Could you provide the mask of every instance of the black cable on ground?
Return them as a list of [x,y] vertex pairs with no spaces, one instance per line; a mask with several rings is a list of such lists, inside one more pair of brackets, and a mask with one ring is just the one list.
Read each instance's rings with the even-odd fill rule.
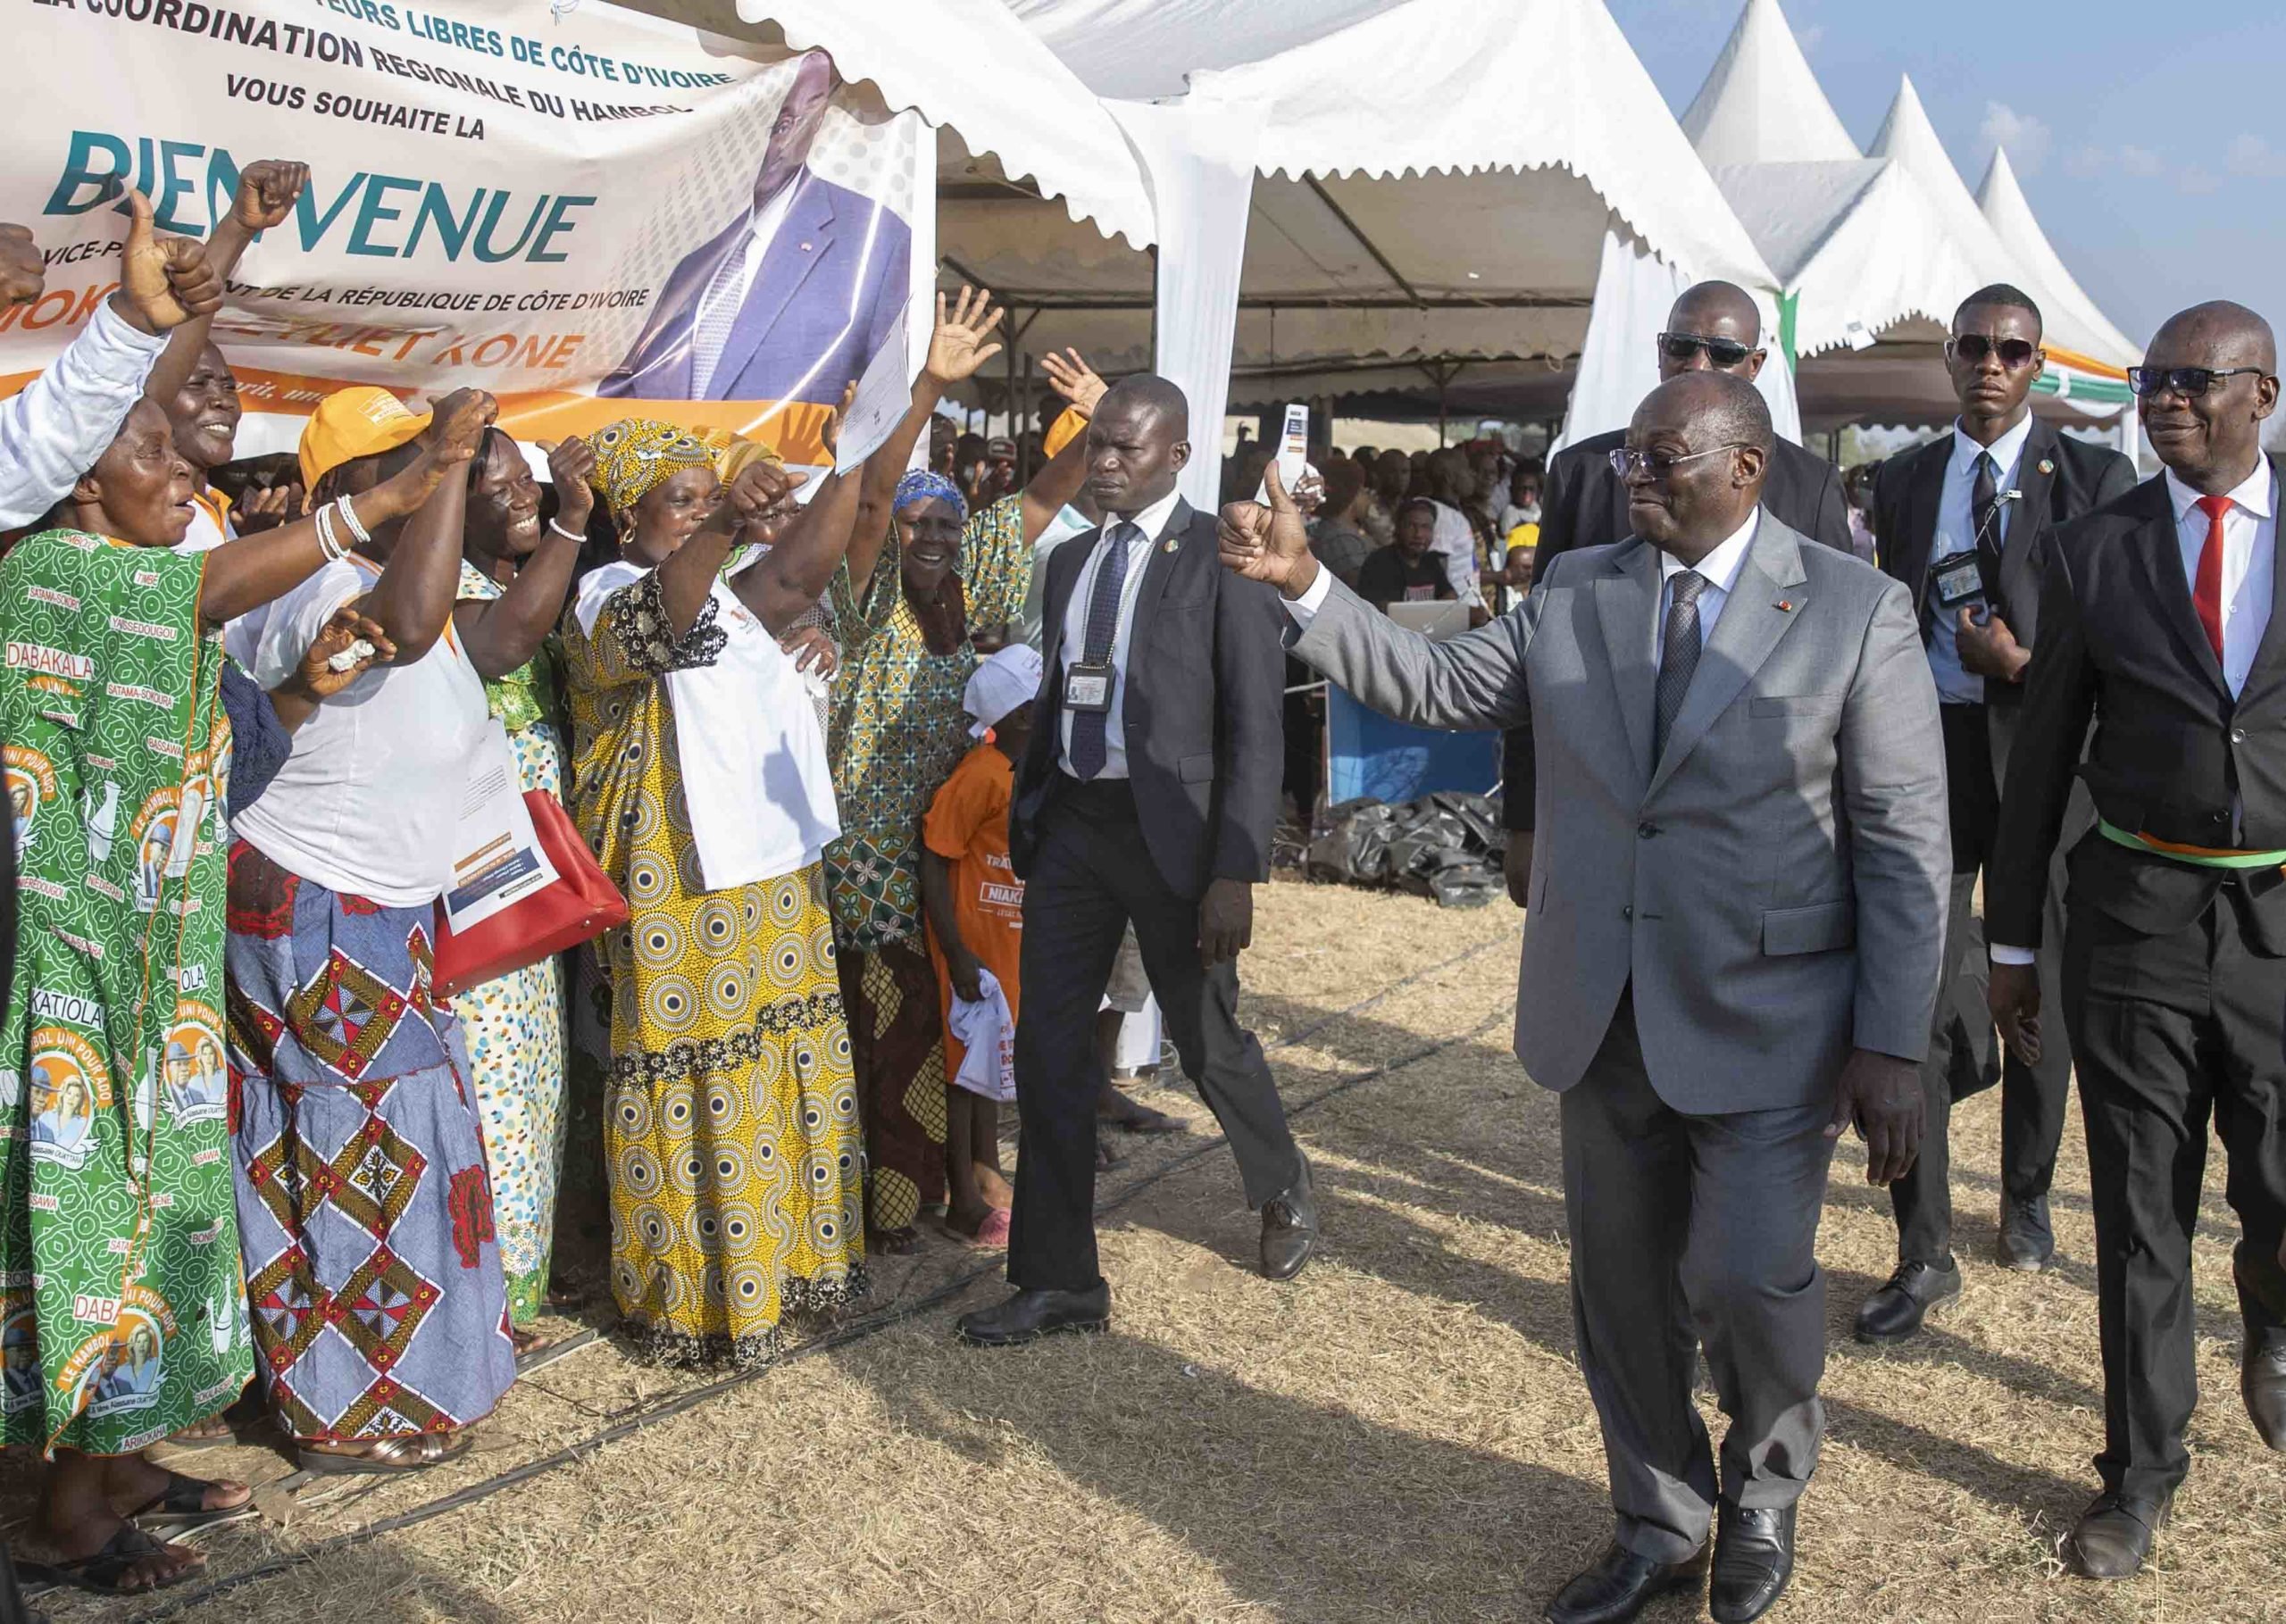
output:
[[[838,1350],[920,1318],[964,1295],[973,1285],[1001,1271],[1004,1264],[996,1259],[967,1270],[918,1299],[837,1328],[758,1368],[739,1371],[672,1396],[571,1445],[419,1506],[189,1588],[170,1593],[154,1609],[138,1615],[132,1624],[157,1624],[210,1600],[327,1556],[481,1502],[544,1474],[586,1459],[605,1447],[762,1378],[785,1364]],[[1498,1009],[1467,1031],[1428,1044],[1339,1081],[1288,1109],[1289,1120],[1367,1083],[1475,1039],[1504,1016]],[[1265,1053],[1294,1045],[1343,1019],[1349,1018],[1446,970],[1514,943],[1501,937],[1410,974],[1367,997],[1267,1045]],[[1226,1139],[1218,1134],[1130,1182],[1095,1208],[1099,1220],[1184,1169],[1224,1146]]]

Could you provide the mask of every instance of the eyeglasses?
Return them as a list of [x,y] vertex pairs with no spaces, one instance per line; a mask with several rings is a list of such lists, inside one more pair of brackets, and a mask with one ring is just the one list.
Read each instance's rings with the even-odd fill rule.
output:
[[1655,480],[1664,480],[1681,463],[1746,447],[1745,443],[1732,443],[1702,451],[1671,456],[1624,448],[1614,448],[1607,454],[1614,472],[1624,481],[1631,478],[1639,471],[1647,473]]
[[2263,369],[2257,367],[2215,369],[2196,366],[2168,368],[2137,366],[2127,369],[2131,388],[2137,396],[2148,396],[2168,391],[2187,399],[2206,396],[2216,379],[2240,375],[2263,375]]
[[2004,367],[2013,371],[2028,364],[2040,354],[2039,347],[2031,341],[2019,338],[1995,338],[1977,334],[1961,334],[1949,337],[1945,346],[1948,354],[1971,364],[1981,363],[1989,356],[1996,354]]
[[1703,349],[1715,368],[1724,370],[1739,367],[1754,353],[1752,347],[1736,340],[1679,332],[1662,332],[1657,336],[1661,352],[1667,359],[1679,362],[1689,362]]

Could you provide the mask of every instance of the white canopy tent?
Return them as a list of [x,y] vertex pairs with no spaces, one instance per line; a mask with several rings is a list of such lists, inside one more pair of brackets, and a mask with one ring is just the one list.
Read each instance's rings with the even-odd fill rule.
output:
[[[2077,282],[2040,228],[2021,188],[2005,150],[1997,148],[1976,195],[1978,206],[2003,246],[2037,286],[2052,347],[2081,348],[2065,335],[2080,336],[2085,357],[2121,369],[2136,362],[2142,350],[2109,321]],[[2068,358],[2057,379],[2063,391],[2073,401],[2119,404],[2131,398],[2123,383],[2071,364]]]
[[[1058,233],[1044,237],[1022,201],[963,193],[945,204],[942,236],[955,274],[973,272],[1039,315],[1032,331],[1043,344],[1073,343],[1110,366],[1140,365],[1147,355],[1184,386],[1201,421],[1218,421],[1234,370],[1248,399],[1344,390],[1360,371],[1408,365],[1442,377],[1483,360],[1581,360],[1568,433],[1616,427],[1656,378],[1652,338],[1677,287],[1704,276],[1731,279],[1775,304],[1775,284],[1607,15],[1596,0],[1347,0],[1310,8],[1258,0],[1008,0],[1014,10],[1105,104],[1141,154],[1158,217],[1157,271]],[[1790,379],[1771,379],[1779,421],[1792,433]],[[1185,487],[1211,493],[1214,470],[1204,458]]]

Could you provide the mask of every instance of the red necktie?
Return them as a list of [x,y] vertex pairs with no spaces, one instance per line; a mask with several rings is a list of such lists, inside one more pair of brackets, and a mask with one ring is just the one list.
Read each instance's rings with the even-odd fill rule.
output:
[[2224,519],[2233,503],[2229,496],[2209,496],[2199,497],[2196,505],[2208,516],[2208,529],[2199,558],[2194,587],[2194,603],[2197,613],[2219,661],[2223,655],[2223,630],[2222,600],[2222,582],[2224,538]]

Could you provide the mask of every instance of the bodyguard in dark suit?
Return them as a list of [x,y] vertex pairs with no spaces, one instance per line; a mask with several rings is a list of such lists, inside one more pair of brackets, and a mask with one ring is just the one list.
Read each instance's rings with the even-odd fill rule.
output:
[[[2015,287],[1997,284],[1973,292],[1954,314],[1945,357],[1962,411],[1951,433],[1886,462],[1876,479],[1872,513],[1881,567],[1912,591],[1940,703],[1954,861],[1944,974],[1949,990],[1973,942],[1974,888],[1989,857],[2009,753],[2021,724],[2022,679],[2037,637],[2039,574],[2057,528],[2132,488],[2132,466],[2116,451],[2062,437],[2029,413],[2028,393],[2043,369],[2041,317],[2033,301]],[[1980,1068],[1955,1050],[1970,1037],[1956,1011],[1941,999],[1923,1071],[1924,1132],[1920,1162],[1890,1192],[1899,1230],[1898,1269],[1860,1308],[1855,1333],[1865,1343],[1894,1343],[1917,1335],[1931,1307],[1958,1295],[1962,1281],[1952,1252],[1948,1120],[1965,1077],[1973,1090]],[[1998,1241],[2003,1262],[2030,1272],[2047,1267],[2055,1248],[2046,1201],[2068,1105],[2071,1054],[2059,1032],[2035,1067],[2013,1055],[2003,1065],[2003,1187]],[[2041,954],[2044,986],[2057,998],[2060,948]],[[1981,999],[1967,1013],[1976,1029],[1990,1029]]]
[[1987,881],[1991,1011],[2011,1044],[2037,1062],[2052,1029],[2032,953],[2043,945],[2050,855],[2063,829],[2075,769],[2090,790],[2098,822],[2071,851],[2062,971],[2062,1023],[2069,1033],[2085,1120],[2097,1243],[2107,1442],[2096,1462],[2104,1487],[2065,1544],[2081,1572],[2102,1579],[2139,1572],[2190,1463],[2182,1440],[2197,1396],[2190,1242],[2198,1213],[2210,1115],[2229,1155],[2227,1196],[2242,1226],[2233,1267],[2245,1330],[2241,1393],[2258,1433],[2273,1449],[2286,1447],[2286,571],[2277,555],[2279,473],[2258,447],[2280,391],[2270,327],[2243,306],[2215,303],[2182,312],[2162,327],[2131,379],[2164,475],[2058,531],[2045,560],[2040,620]]
[[[1534,706],[1544,794],[1520,981],[1515,1050],[1535,1083],[1557,1092],[1579,1361],[1603,1428],[1616,1524],[1612,1545],[1548,1606],[1550,1624],[1625,1624],[1658,1593],[1699,1583],[1710,1522],[1714,1533],[1707,1606],[1717,1624],[1747,1624],[1773,1605],[1793,1570],[1796,1509],[1820,1454],[1826,1332],[1815,1242],[1835,1135],[1854,1120],[1868,1142],[1868,1178],[1886,1183],[1911,1165],[1921,1106],[1916,1073],[1936,996],[1948,859],[1935,697],[1905,590],[1850,554],[1810,544],[1757,504],[1774,438],[1766,405],[1743,379],[1699,374],[1664,382],[1636,411],[1626,455],[1637,539],[1560,556],[1524,604],[1485,628],[1435,644],[1396,626],[1316,568],[1292,504],[1272,485],[1273,516],[1247,503],[1225,510],[1222,545],[1230,567],[1279,585],[1301,633],[1293,653],[1376,709],[1422,727],[1496,728]],[[1702,1349],[1729,1428],[1717,1457],[1692,1395]]]
[[[1546,470],[1536,570],[1542,576],[1556,556],[1576,548],[1615,544],[1631,536],[1626,485],[1611,465],[1611,453],[1624,446],[1626,431],[1623,429],[1581,440],[1556,454]],[[1750,296],[1732,283],[1708,280],[1684,290],[1670,311],[1666,329],[1658,336],[1661,379],[1699,370],[1726,372],[1752,381],[1767,358],[1759,333],[1759,313]],[[1838,471],[1826,460],[1781,437],[1765,472],[1763,507],[1791,529],[1818,543],[1847,551],[1849,546],[1848,508]],[[1535,767],[1530,719],[1504,736],[1503,823],[1524,837],[1509,841],[1506,857],[1508,890],[1518,906],[1523,906],[1533,845]]]
[[1284,616],[1271,587],[1231,578],[1217,564],[1214,518],[1192,511],[1175,490],[1189,454],[1187,402],[1172,382],[1145,376],[1124,380],[1105,394],[1088,428],[1088,489],[1104,520],[1098,531],[1066,541],[1050,558],[1044,593],[1045,676],[1030,748],[1018,770],[1011,810],[1010,854],[1025,887],[1020,1020],[1014,1057],[1021,1131],[1007,1271],[1016,1295],[960,1322],[965,1339],[994,1346],[1105,1324],[1110,1295],[1099,1271],[1092,1215],[1099,1071],[1091,1038],[1099,1003],[1130,920],[1167,1029],[1237,1155],[1249,1203],[1263,1210],[1262,1270],[1274,1279],[1302,1268],[1317,1232],[1308,1177],[1260,1045],[1236,1020],[1237,954],[1250,942],[1252,884],[1266,879],[1281,787]]

